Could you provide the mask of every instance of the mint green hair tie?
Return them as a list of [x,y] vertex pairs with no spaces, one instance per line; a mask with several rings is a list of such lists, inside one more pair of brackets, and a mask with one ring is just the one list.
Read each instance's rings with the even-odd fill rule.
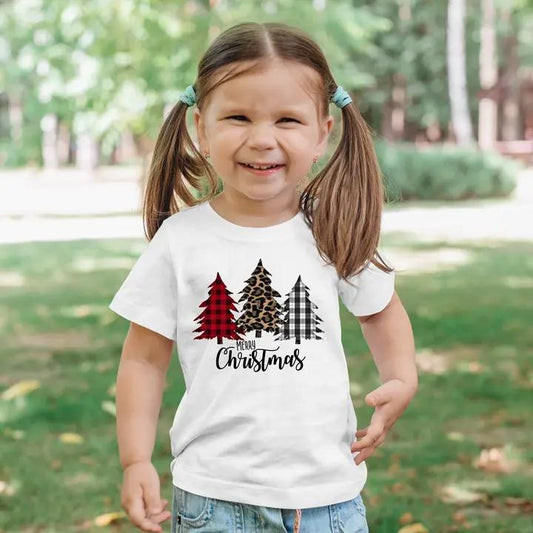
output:
[[352,101],[352,100],[348,93],[344,90],[342,86],[338,86],[334,94],[330,97],[330,101],[334,103],[337,107],[342,108]]
[[180,96],[179,100],[187,104],[187,106],[191,106],[195,104],[196,102],[196,95],[194,89],[192,85],[189,85]]

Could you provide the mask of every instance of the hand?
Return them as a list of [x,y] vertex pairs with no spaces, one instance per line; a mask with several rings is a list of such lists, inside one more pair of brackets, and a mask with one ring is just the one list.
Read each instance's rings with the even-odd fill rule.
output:
[[354,460],[357,465],[364,461],[372,455],[377,447],[381,445],[385,440],[387,434],[390,429],[405,410],[416,392],[416,388],[399,379],[391,379],[370,393],[365,398],[365,402],[370,406],[376,407],[368,427],[359,430],[355,433],[357,438],[363,437],[361,440],[353,442],[351,446],[351,452],[359,451]]
[[124,477],[121,496],[121,506],[126,512],[129,518],[133,524],[144,531],[161,533],[163,529],[158,525],[171,517],[170,511],[164,509],[169,502],[165,499],[161,500],[160,495],[160,482],[158,474],[151,462],[147,461],[143,461],[130,464],[124,470],[123,477]]

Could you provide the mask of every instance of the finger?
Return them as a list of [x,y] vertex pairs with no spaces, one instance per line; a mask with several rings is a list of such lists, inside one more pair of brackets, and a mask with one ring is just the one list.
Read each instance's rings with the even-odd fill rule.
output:
[[385,442],[386,438],[386,433],[384,433],[373,443],[372,447],[375,449],[380,446]]
[[355,435],[357,439],[358,438],[364,437],[367,433],[368,429],[368,427],[361,429],[355,432],[357,433]]
[[150,519],[146,518],[144,518],[141,522],[139,526],[143,531],[154,533],[160,533],[163,531],[161,526]]
[[171,513],[167,510],[166,510],[159,513],[157,513],[148,517],[153,523],[159,524],[167,520],[171,517]]
[[124,503],[122,506],[130,518],[132,522],[136,525],[145,517],[144,504],[143,506],[142,494],[139,493],[134,496],[130,496]]
[[377,427],[370,427],[366,435],[360,440],[353,443],[351,448],[352,452],[358,450],[362,449],[373,444],[381,436],[382,432],[381,428]]
[[360,441],[354,442],[351,447],[351,451],[353,452],[358,451],[362,451],[362,450],[367,448],[373,446],[374,442],[374,440],[367,440],[363,439]]
[[[357,465],[364,460],[374,453],[377,448],[383,444],[386,439],[386,432],[380,436],[371,444],[363,448],[360,448],[357,457],[364,453],[356,463]],[[357,451],[357,449],[355,450],[352,449],[352,451]]]
[[160,488],[158,483],[152,483],[144,485],[144,498],[146,511],[146,515],[149,516],[159,513],[164,510],[164,503],[160,496]]
[[370,392],[365,398],[365,402],[370,406],[375,406],[380,405],[387,402],[388,400],[385,392],[379,389],[375,389],[377,390]]
[[355,464],[358,465],[365,461],[373,454],[375,449],[372,447],[368,447],[370,448],[366,448],[357,454],[357,455],[354,459]]
[[162,531],[161,527],[146,516],[145,510],[143,505],[138,499],[131,504],[127,510],[127,513],[132,523],[144,531],[160,533]]
[[[170,511],[164,509],[168,505],[168,500],[164,499],[160,501],[162,503],[160,511],[152,512],[149,510],[146,511],[148,519],[155,525],[159,524],[169,519],[171,515]],[[154,531],[162,531],[160,527]],[[155,530],[148,530],[153,531]]]
[[148,513],[148,518],[155,522],[160,523],[164,521],[171,516],[169,509],[163,509],[167,506],[168,502],[167,500],[162,500],[163,504],[163,508],[160,512],[154,513],[152,514]]
[[[135,497],[131,497],[123,506],[133,524],[146,531],[162,532],[161,528],[158,526],[158,522],[150,517],[150,513],[146,509],[141,489],[138,493]],[[164,507],[168,504],[168,500],[162,500],[163,506],[161,511],[159,514],[164,513],[168,513],[168,511],[164,511]]]
[[365,397],[365,401],[368,405],[373,406],[381,405],[381,404],[389,402],[392,398],[394,393],[394,389],[397,387],[397,383],[395,383],[395,380],[390,380],[369,393]]
[[159,510],[160,511],[151,512],[147,510],[148,517],[149,516],[152,514],[155,514],[156,512],[160,512],[164,511],[166,506],[168,505],[168,501],[164,499],[162,500],[161,501],[161,506]]

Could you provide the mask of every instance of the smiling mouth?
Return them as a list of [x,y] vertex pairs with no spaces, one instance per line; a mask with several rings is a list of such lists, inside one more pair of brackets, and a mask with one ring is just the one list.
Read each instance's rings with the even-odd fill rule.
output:
[[277,168],[285,165],[279,164],[259,165],[243,163],[238,163],[246,167],[251,168],[257,170],[267,170]]

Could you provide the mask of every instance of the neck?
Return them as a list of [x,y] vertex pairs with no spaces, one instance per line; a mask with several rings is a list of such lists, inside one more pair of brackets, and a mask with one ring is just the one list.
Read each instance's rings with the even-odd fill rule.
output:
[[252,199],[241,194],[231,194],[229,190],[225,190],[210,202],[211,206],[221,215],[228,220],[237,224],[245,226],[256,227],[268,226],[278,224],[294,217],[299,212],[299,195],[294,192],[289,196],[283,196],[261,200]]

